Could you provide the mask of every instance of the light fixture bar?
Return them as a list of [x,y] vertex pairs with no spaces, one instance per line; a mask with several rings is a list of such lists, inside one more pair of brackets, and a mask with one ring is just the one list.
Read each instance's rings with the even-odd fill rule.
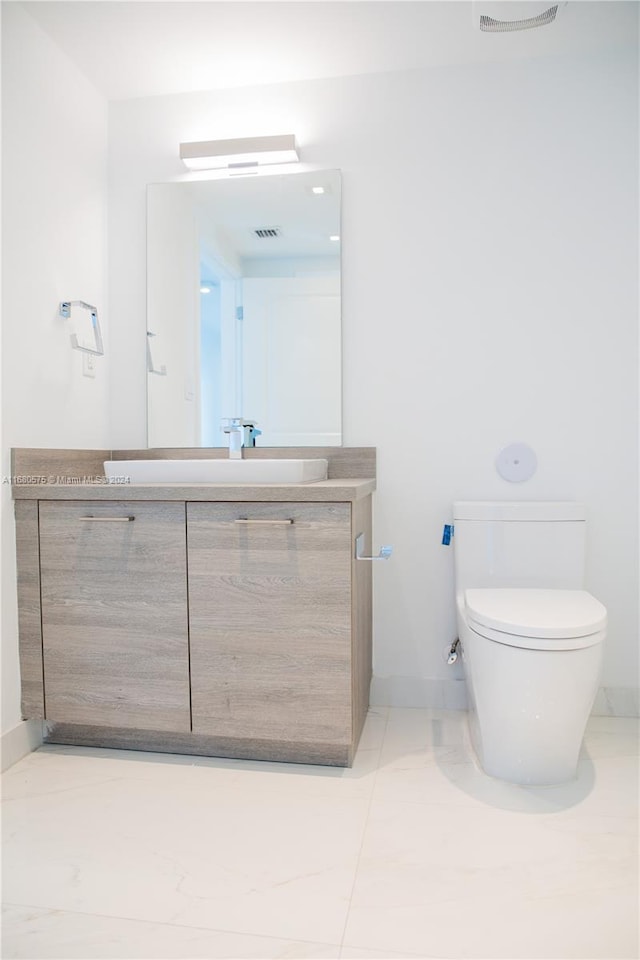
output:
[[295,136],[291,134],[274,136],[213,141],[180,143],[180,157],[188,168],[196,170],[228,168],[233,169],[262,165],[295,162],[299,161],[295,141]]

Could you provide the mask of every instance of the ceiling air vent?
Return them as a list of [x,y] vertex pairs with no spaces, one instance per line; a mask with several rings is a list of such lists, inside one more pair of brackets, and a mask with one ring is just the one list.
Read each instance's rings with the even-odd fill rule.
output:
[[476,0],[473,5],[475,19],[480,31],[485,32],[498,33],[520,31],[536,28],[552,23],[555,19],[560,9],[566,5],[566,1],[553,4],[546,2],[528,2],[524,0],[517,2],[482,0]]
[[282,232],[280,227],[262,227],[254,230],[254,235],[261,239],[272,238],[280,237]]

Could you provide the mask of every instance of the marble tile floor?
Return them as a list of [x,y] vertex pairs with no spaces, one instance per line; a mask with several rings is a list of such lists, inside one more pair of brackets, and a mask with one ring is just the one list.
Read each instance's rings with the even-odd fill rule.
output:
[[468,740],[465,714],[459,711],[372,708],[352,770],[68,747],[45,746],[13,766],[3,777],[3,899],[2,958],[111,958],[265,960],[272,958],[440,958],[444,960],[548,960],[638,958],[638,725],[636,720],[596,716],[590,719],[577,781],[559,787],[521,788],[489,778],[476,766]]

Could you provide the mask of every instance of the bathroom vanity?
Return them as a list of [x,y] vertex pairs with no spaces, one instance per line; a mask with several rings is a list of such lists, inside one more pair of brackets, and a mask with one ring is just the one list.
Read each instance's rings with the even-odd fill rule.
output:
[[[206,755],[343,765],[351,765],[367,710],[371,670],[371,564],[355,559],[355,538],[371,552],[371,502],[375,484],[375,450],[341,448],[306,449],[305,455],[329,458],[329,479],[315,483],[263,484],[112,484],[102,478],[102,459],[127,459],[129,451],[81,451],[65,455],[52,451],[14,451],[14,467],[23,717],[45,720],[45,741]],[[53,468],[47,454],[60,458]]]

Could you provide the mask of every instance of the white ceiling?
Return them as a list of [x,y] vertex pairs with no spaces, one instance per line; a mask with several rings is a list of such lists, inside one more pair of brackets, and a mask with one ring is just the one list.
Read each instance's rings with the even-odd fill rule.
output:
[[385,72],[438,65],[614,51],[637,43],[638,2],[631,0],[570,0],[553,24],[517,33],[485,34],[475,29],[469,0],[242,0],[160,0],[136,0],[127,3],[116,0],[24,0],[22,5],[108,99],[122,99],[270,83]]

